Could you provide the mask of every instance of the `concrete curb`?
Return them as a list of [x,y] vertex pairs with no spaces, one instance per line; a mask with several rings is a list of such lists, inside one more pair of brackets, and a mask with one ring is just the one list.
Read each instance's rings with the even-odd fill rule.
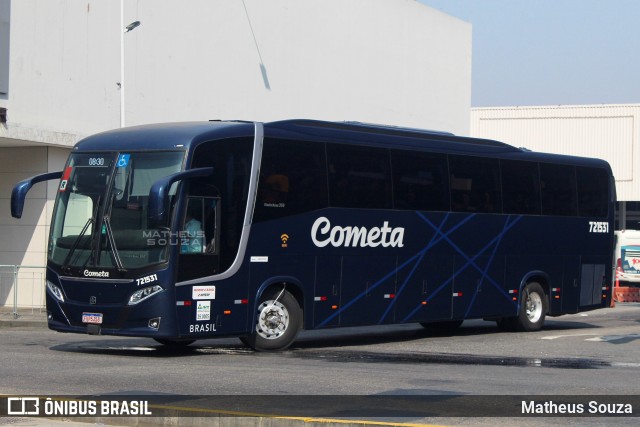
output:
[[13,310],[9,307],[5,306],[0,308],[0,328],[12,328],[27,327],[31,328],[36,327],[47,328],[48,323],[46,311],[42,312],[34,312],[30,309],[18,309],[17,317],[14,317]]
[[28,328],[32,328],[36,327],[41,328],[47,328],[47,320],[24,320],[16,319],[10,320],[0,319],[0,328],[18,328],[23,327]]

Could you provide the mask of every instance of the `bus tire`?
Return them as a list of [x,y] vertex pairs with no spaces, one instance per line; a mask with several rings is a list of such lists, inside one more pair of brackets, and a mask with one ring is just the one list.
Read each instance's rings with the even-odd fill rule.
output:
[[526,285],[521,294],[520,307],[520,311],[517,317],[513,318],[513,329],[517,331],[530,332],[540,330],[543,326],[548,308],[548,304],[547,297],[541,285],[535,282],[531,282]]
[[302,316],[302,311],[297,301],[294,296],[284,289],[280,288],[271,288],[266,291],[260,300],[255,316],[253,329],[250,334],[241,341],[257,351],[277,351],[286,349],[292,344],[300,328]]
[[175,340],[159,338],[153,338],[155,341],[159,343],[168,348],[173,348],[177,349],[179,348],[183,348],[195,342],[197,340]]

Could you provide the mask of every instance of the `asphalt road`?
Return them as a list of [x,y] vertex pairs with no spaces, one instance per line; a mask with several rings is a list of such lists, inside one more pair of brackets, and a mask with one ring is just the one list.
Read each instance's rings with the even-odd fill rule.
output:
[[[290,350],[280,353],[256,353],[246,348],[236,339],[198,341],[183,351],[173,352],[148,339],[62,334],[39,328],[0,328],[0,390],[2,394],[29,395],[109,395],[270,396],[275,408],[289,398],[298,405],[323,405],[322,400],[303,397],[310,395],[434,396],[439,399],[448,396],[525,395],[535,399],[535,395],[640,395],[640,304],[626,303],[614,308],[548,319],[544,330],[536,333],[503,333],[492,322],[468,321],[455,331],[429,331],[415,324],[303,332]],[[456,425],[512,425],[514,420],[509,418],[491,419],[459,417],[453,418],[434,418],[400,412],[377,420]],[[610,420],[599,418],[561,419],[560,425],[608,425]],[[517,418],[518,425],[550,425],[549,420]],[[637,418],[616,419],[616,424],[637,425]],[[346,418],[352,414],[337,411]]]

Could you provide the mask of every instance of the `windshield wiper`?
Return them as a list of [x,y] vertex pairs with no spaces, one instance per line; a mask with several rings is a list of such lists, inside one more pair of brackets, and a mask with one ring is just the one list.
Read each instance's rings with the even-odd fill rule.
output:
[[[79,234],[74,241],[63,263],[62,270],[67,271],[73,254],[77,248],[82,238],[91,224],[95,227],[96,221],[95,219],[97,215],[98,210],[102,196],[98,196],[92,215],[87,221]],[[90,247],[91,253],[93,253],[93,243],[95,235],[95,229],[92,235]]]
[[103,216],[103,223],[105,226],[106,233],[108,241],[116,266],[117,270],[122,272],[127,270],[124,268],[117,249],[112,229],[110,223],[110,216]]
[[92,217],[87,220],[87,221],[79,234],[74,241],[63,263],[62,270],[65,271],[69,268],[69,264],[72,256],[77,248],[82,238],[86,232],[90,225],[94,225],[96,220]]

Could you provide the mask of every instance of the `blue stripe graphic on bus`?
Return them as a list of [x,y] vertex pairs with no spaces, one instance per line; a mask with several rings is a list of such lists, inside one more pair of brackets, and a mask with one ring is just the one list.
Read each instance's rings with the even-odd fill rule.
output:
[[[440,236],[437,239],[435,234],[430,243],[413,256],[406,261],[397,268],[391,271],[373,284],[368,290],[363,291],[350,301],[348,302],[318,325],[318,327],[326,326],[329,322],[337,316],[345,311],[368,293],[384,283],[388,279],[409,265],[416,259],[421,260],[427,252],[441,241],[444,240],[451,241],[447,236],[451,234],[475,217],[475,213],[463,218],[460,222],[444,233],[420,214],[419,212],[415,212],[421,217],[432,227],[435,229]],[[411,275],[413,273],[420,263],[418,261],[414,266]],[[443,227],[449,215],[449,214],[446,215],[442,223]]]
[[[414,265],[411,271],[401,286],[396,293],[396,298],[392,299],[389,305],[378,322],[380,325],[394,306],[397,299],[402,293],[406,286],[410,281],[419,265],[420,265],[427,251],[437,243],[443,239],[441,238],[437,240],[435,238],[439,235],[435,232],[427,246],[427,247],[422,250],[418,253],[418,259]],[[469,216],[450,231],[453,231],[466,222],[472,218],[472,216]],[[440,225],[439,230],[443,227],[449,217],[448,212],[443,219]],[[411,258],[412,260],[415,256]]]
[[[512,228],[522,217],[508,217],[501,233],[496,236],[474,256],[470,257],[461,250],[448,236],[475,217],[475,213],[465,217],[447,232],[442,232],[442,228],[446,224],[449,214],[445,216],[440,226],[436,226],[420,212],[415,213],[426,222],[436,232],[427,246],[406,261],[397,268],[393,270],[374,283],[369,289],[362,292],[320,323],[318,327],[325,326],[338,315],[345,311],[372,290],[383,284],[391,277],[409,265],[415,260],[411,271],[385,311],[378,322],[379,325],[384,321],[393,306],[429,250],[440,242],[444,240],[458,253],[465,258],[466,262],[426,298],[426,302],[430,301],[459,275],[471,265],[482,274],[482,279],[493,285],[510,303],[515,305],[508,293],[493,279],[487,273],[501,240],[508,230]],[[474,261],[492,247],[493,247],[490,259],[484,269],[478,266]],[[413,317],[418,310],[423,307],[422,302],[401,321],[406,322]],[[475,294],[464,315],[467,316],[475,300]]]
[[[468,315],[476,299],[479,290],[484,282],[485,278],[503,295],[511,302],[512,302],[507,293],[494,281],[488,276],[487,272],[492,264],[494,258],[501,241],[503,237],[507,230],[512,227],[509,224],[511,217],[507,217],[503,231],[498,237],[497,241],[493,248],[491,255],[485,267],[484,271],[482,271],[482,277],[478,283],[476,287],[476,291],[473,295],[466,312],[465,313],[465,319]],[[511,224],[515,224],[521,217],[519,217]]]
[[[497,242],[494,248],[494,254],[500,241],[507,231],[515,225],[522,217],[517,217],[510,223],[510,216],[506,222],[503,231],[480,250],[474,257],[470,258],[454,243],[439,229],[425,217],[419,213],[417,214],[437,231],[437,233],[442,234],[442,238],[446,240],[456,251],[466,258],[467,262],[456,271],[432,293],[426,300],[426,303],[430,301],[441,291],[448,285],[461,273],[471,265],[483,274],[483,279],[486,278],[488,282],[495,286],[500,292],[510,303],[514,304],[510,297],[498,283],[486,275],[486,271],[489,267],[490,263],[484,271],[475,264],[474,260],[485,252],[489,248]],[[414,308],[401,322],[406,322],[410,319],[423,307],[422,302]],[[467,310],[466,316],[472,306],[473,300]]]
[[[449,245],[453,248],[468,261],[461,269],[454,273],[454,277],[468,266],[471,265],[476,269],[483,274],[483,278],[485,278],[500,291],[507,299],[510,296],[503,290],[501,286],[488,276],[486,275],[485,270],[483,270],[473,261],[481,255],[496,242],[499,244],[506,232],[516,224],[522,217],[516,217],[514,221],[510,224],[509,223],[511,217],[508,217],[503,230],[500,234],[493,239],[485,246],[472,258],[468,256],[451,240],[447,236],[425,217],[422,214],[418,213],[428,224],[432,226],[437,233],[442,234],[442,238],[446,240]],[[494,255],[497,248],[497,243],[493,253]]]

